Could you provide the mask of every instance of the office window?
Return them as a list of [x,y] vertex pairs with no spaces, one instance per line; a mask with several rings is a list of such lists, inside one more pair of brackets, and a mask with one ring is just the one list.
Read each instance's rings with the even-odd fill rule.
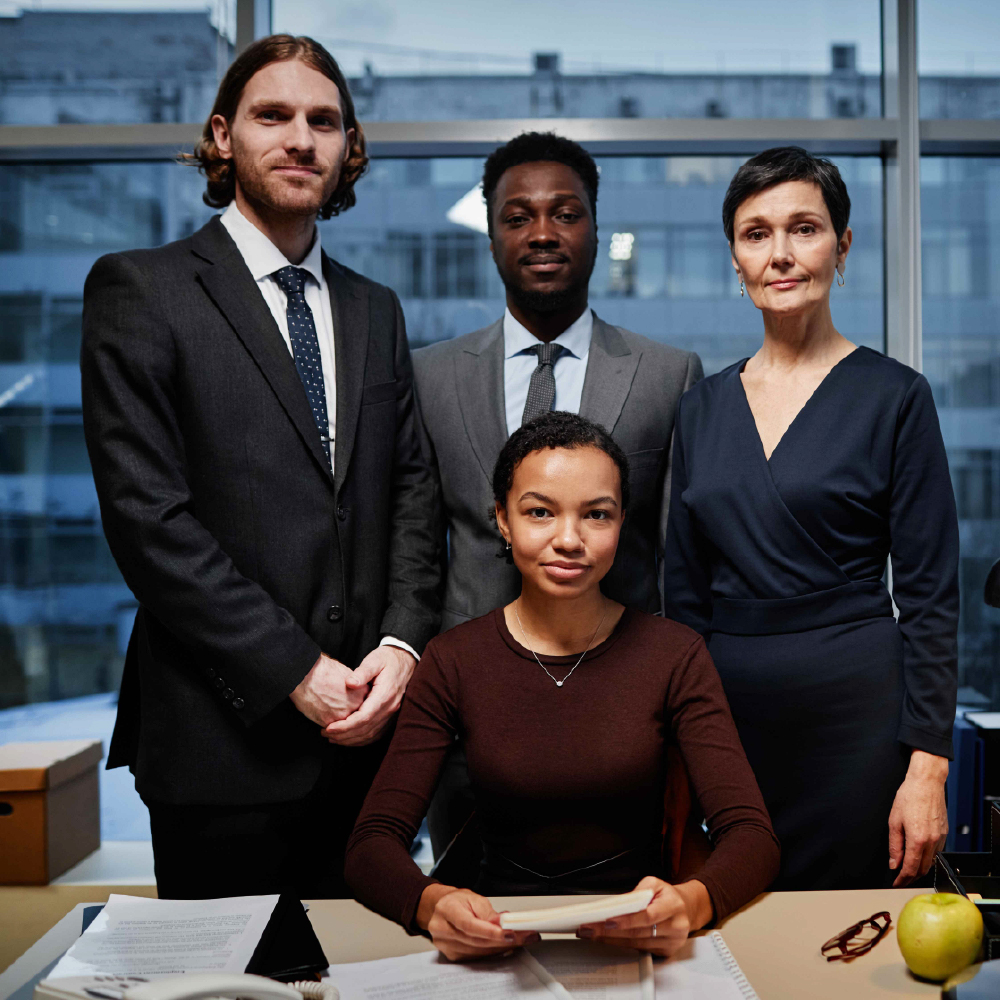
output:
[[412,121],[506,118],[869,118],[881,115],[881,33],[879,0],[842,0],[838,4],[798,3],[793,16],[763,16],[756,6],[720,1],[686,5],[653,0],[577,0],[572,6],[515,0],[471,5],[453,0],[380,0],[366,3],[344,0],[272,0],[272,30],[314,36],[331,50],[349,77],[362,121]]
[[996,320],[1000,307],[1000,158],[924,157],[921,162],[923,246],[923,364],[936,398],[958,506],[961,548],[960,683],[965,690],[1000,704],[1000,678],[996,669],[1000,640],[1000,611],[983,606],[983,587],[989,567],[1000,554],[1000,336]]
[[212,214],[200,201],[204,180],[192,169],[165,162],[67,163],[0,165],[0,645],[0,707],[113,690],[118,684],[133,598],[118,573],[102,532],[96,495],[83,436],[79,367],[83,283],[95,259],[105,252],[156,245],[188,235]]
[[920,116],[926,119],[1000,119],[1000,27],[1000,6],[993,0],[918,0],[918,64],[920,76]]
[[172,0],[168,3],[136,0],[123,7],[95,0],[62,5],[12,0],[0,7],[0,125],[50,125],[76,123],[145,123],[202,121],[210,110],[218,83],[232,59],[235,28],[235,0]]

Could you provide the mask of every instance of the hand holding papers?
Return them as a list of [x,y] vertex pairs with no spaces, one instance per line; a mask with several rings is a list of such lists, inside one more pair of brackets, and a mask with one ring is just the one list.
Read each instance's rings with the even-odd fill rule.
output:
[[500,915],[500,927],[517,931],[537,931],[571,933],[584,924],[596,923],[619,916],[640,912],[650,904],[654,894],[652,889],[644,889],[582,903],[521,911],[509,911]]

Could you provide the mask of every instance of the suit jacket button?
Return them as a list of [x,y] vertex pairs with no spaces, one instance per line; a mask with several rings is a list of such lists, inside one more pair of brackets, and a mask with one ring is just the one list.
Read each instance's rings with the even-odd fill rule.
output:
[[232,702],[232,707],[237,710],[243,709],[245,704],[244,700],[240,698],[235,698]]
[[234,697],[234,692],[231,688],[226,688],[221,694],[222,698],[228,701]]
[[338,506],[336,511],[336,515],[339,520],[342,521],[346,520],[347,514],[346,508],[342,506]]
[[216,689],[222,690],[225,686],[225,682],[220,676],[215,676],[213,683]]
[[343,616],[343,609],[339,606],[335,605],[328,608],[327,617],[330,622],[337,622],[341,620]]

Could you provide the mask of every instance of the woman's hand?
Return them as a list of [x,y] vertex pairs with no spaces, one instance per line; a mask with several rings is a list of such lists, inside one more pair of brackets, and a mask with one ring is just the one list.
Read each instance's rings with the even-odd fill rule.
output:
[[583,925],[577,932],[577,936],[589,940],[598,940],[604,943],[646,951],[665,957],[673,954],[684,944],[690,931],[704,926],[712,919],[712,905],[706,888],[702,883],[694,880],[675,886],[651,876],[641,880],[635,889],[653,889],[653,898],[645,910],[598,923]]
[[499,925],[500,916],[493,908],[488,899],[469,890],[432,884],[422,893],[416,922],[429,933],[436,948],[449,960],[475,959],[503,953],[541,939],[537,932],[504,930]]
[[948,772],[948,759],[913,749],[906,777],[896,794],[889,818],[889,868],[900,869],[892,887],[905,886],[917,876],[925,874],[931,867],[935,853],[943,847],[948,828],[945,794],[945,783]]

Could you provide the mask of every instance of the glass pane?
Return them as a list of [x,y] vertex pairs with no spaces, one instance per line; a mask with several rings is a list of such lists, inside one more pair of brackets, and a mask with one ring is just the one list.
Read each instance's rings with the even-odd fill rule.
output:
[[25,2],[0,2],[0,125],[51,125],[65,123],[115,123],[202,122],[208,117],[219,81],[232,59],[235,28],[235,0],[88,0],[35,0]]
[[983,589],[988,569],[1000,553],[1000,343],[996,320],[1000,299],[1000,159],[924,157],[921,166],[922,197],[923,341],[924,371],[934,391],[949,459],[958,508],[961,541],[960,702],[1000,707],[1000,610],[984,606]]
[[667,3],[662,0],[577,0],[571,5],[511,0],[472,4],[450,0],[368,0],[272,0],[274,30],[309,35],[326,44],[348,74],[361,121],[446,120],[494,118],[744,117],[811,118],[878,117],[881,113],[881,40],[879,0],[842,0],[836,4],[801,0],[792,15],[730,0],[711,0],[698,4]]
[[116,691],[135,602],[119,575],[103,535],[83,434],[78,366],[83,282],[94,259],[108,251],[153,246],[187,235],[206,221],[211,212],[200,201],[204,181],[194,170],[167,163],[51,164],[0,165],[0,707]]
[[922,118],[1000,119],[1000,6],[993,0],[918,0],[918,64],[920,76],[920,114]]
[[[674,157],[599,157],[601,177],[597,216],[601,246],[591,284],[591,305],[605,321],[699,353],[709,373],[755,352],[762,337],[761,317],[748,298],[741,298],[721,223],[721,205],[726,188],[741,159],[725,157]],[[482,171],[482,159],[378,159],[358,186],[358,204],[347,213],[321,225],[325,249],[348,266],[396,289],[403,302],[411,345],[418,346],[467,333],[495,321],[504,311],[504,291],[489,251],[482,200],[476,187]],[[834,318],[839,330],[854,341],[883,350],[883,307],[882,169],[877,157],[844,157],[836,160],[851,193],[854,240],[847,267],[847,284],[832,290]]]

